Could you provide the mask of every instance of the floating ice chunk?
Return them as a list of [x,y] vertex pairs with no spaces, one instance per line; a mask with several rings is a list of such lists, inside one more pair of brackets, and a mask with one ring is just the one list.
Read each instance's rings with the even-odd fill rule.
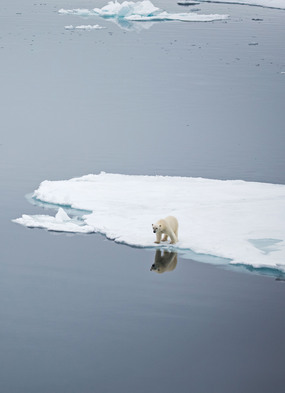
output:
[[181,1],[176,3],[179,5],[184,6],[189,6],[201,4],[199,2],[193,1]]
[[82,16],[91,16],[98,15],[102,17],[118,17],[122,18],[134,14],[138,14],[147,16],[148,15],[154,15],[155,13],[160,11],[160,8],[155,7],[150,1],[146,0],[144,1],[135,2],[129,1],[125,1],[121,3],[117,2],[110,1],[107,5],[101,8],[95,8],[91,10],[85,9],[69,9],[71,10],[64,9],[60,9],[58,12],[61,14],[72,14]]
[[126,20],[135,21],[173,21],[196,22],[209,22],[217,20],[223,20],[229,17],[226,15],[213,14],[205,15],[201,15],[194,13],[173,13],[171,14],[164,11],[156,15],[145,16],[143,15],[136,15],[136,14],[124,17]]
[[106,28],[97,24],[95,25],[84,25],[76,26],[75,29],[84,30],[97,30],[104,29]]
[[13,221],[29,228],[41,228],[46,229],[50,231],[64,232],[79,233],[90,233],[94,232],[94,229],[83,222],[81,223],[80,221],[71,219],[63,209],[60,207],[55,217],[48,215],[22,215],[22,217],[14,220]]
[[118,242],[141,247],[155,247],[151,224],[168,215],[175,215],[179,222],[179,243],[170,246],[175,250],[182,252],[187,258],[191,249],[196,253],[230,259],[232,263],[240,263],[257,267],[270,267],[285,270],[285,185],[280,185],[239,181],[225,181],[196,178],[152,176],[133,176],[102,173],[98,175],[89,175],[65,181],[44,181],[34,193],[36,199],[45,202],[73,208],[91,211],[92,213],[82,217],[84,226],[82,226],[60,213],[61,223],[51,216],[25,216],[15,221],[23,225],[72,232],[99,232]]
[[227,19],[229,15],[220,15],[216,14],[212,15],[203,15],[192,13],[169,13],[156,7],[148,0],[135,2],[129,1],[125,1],[121,3],[111,1],[105,6],[101,8],[94,8],[93,10],[79,9],[73,9],[69,10],[61,9],[58,12],[62,14],[69,14],[83,16],[93,16],[97,15],[104,18],[122,19],[129,21],[171,21],[206,22]]
[[73,25],[65,26],[65,29],[68,30],[75,30],[73,29],[80,30],[89,30],[87,31],[93,30],[97,30],[104,29],[106,28],[97,24],[95,25],[82,25],[76,26],[74,27]]
[[117,2],[110,1],[107,5],[101,8],[94,8],[94,12],[103,17],[126,17],[135,14],[146,16],[154,15],[162,11],[159,8],[155,6],[148,0],[143,1],[134,2],[130,1],[125,1],[121,3]]
[[204,2],[223,3],[228,4],[230,3],[235,4],[246,5],[255,6],[259,6],[269,8],[285,9],[285,1],[283,0],[201,0],[199,1]]
[[64,15],[74,14],[72,15],[87,16],[94,15],[94,12],[91,11],[87,9],[70,9],[72,10],[65,9],[61,9],[57,12]]
[[55,217],[55,220],[58,222],[65,222],[70,221],[70,217],[68,215],[64,210],[63,208],[59,208],[57,213]]

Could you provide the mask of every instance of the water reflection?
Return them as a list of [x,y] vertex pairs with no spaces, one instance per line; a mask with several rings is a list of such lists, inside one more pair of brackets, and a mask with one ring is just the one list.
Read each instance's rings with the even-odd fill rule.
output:
[[104,18],[114,23],[119,27],[124,30],[130,31],[134,31],[139,32],[143,30],[147,30],[151,28],[156,22],[137,22],[129,21],[123,18]]
[[176,252],[172,252],[165,250],[162,253],[162,250],[158,249],[155,254],[155,257],[154,262],[150,269],[151,271],[155,271],[158,273],[163,273],[167,271],[172,271],[176,268],[177,262],[177,254]]

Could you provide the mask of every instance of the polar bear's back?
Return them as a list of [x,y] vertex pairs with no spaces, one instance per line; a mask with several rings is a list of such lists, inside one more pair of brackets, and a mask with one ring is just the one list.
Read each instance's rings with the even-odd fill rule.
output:
[[169,226],[173,231],[176,235],[178,231],[178,222],[176,218],[177,217],[171,216],[169,216],[164,219]]

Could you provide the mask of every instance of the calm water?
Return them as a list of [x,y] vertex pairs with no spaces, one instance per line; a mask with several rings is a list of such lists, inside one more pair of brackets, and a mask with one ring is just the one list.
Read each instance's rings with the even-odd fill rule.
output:
[[[46,179],[63,179],[101,171],[131,174],[163,174],[285,183],[284,132],[285,72],[285,12],[254,7],[207,4],[198,5],[203,13],[230,13],[229,22],[201,23],[158,23],[143,31],[126,31],[108,21],[57,15],[58,8],[89,8],[105,5],[104,1],[61,0],[42,3],[2,0],[0,7],[0,97],[1,119],[0,154],[0,228],[1,238],[0,261],[0,354],[0,391],[6,393],[180,392],[212,393],[283,392],[285,380],[284,371],[285,286],[283,282],[251,273],[246,274],[179,258],[168,267],[175,269],[161,274],[150,270],[155,260],[154,252],[117,245],[101,236],[70,236],[26,229],[10,222],[25,213],[42,213],[43,209],[30,205],[24,197]],[[106,30],[87,32],[69,32],[63,26],[96,23],[106,26]],[[153,4],[174,12],[186,12],[170,0]]]

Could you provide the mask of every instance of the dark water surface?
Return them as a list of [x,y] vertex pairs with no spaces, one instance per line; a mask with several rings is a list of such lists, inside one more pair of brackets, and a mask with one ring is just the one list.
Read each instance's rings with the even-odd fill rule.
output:
[[[285,11],[233,5],[202,4],[198,6],[203,13],[226,13],[232,16],[227,22],[203,23],[156,23],[147,30],[135,31],[124,30],[109,21],[57,15],[59,8],[90,8],[103,6],[106,2],[76,0],[48,1],[44,3],[2,0],[0,6],[0,97],[1,119],[0,150],[0,239],[0,391],[4,393],[70,393],[117,392],[270,393],[284,392],[285,380],[284,369],[285,287],[283,282],[253,273],[243,273],[180,258],[169,266],[172,270],[160,274],[150,270],[155,260],[154,252],[115,244],[99,235],[66,235],[26,229],[12,223],[11,219],[27,214],[42,213],[44,209],[30,205],[24,197],[46,179],[57,180],[103,171],[116,173],[197,176],[222,179],[241,179],[285,184],[285,110]],[[107,26],[105,30],[86,32],[65,31],[64,25],[97,24]],[[170,0],[153,3],[172,12],[186,11]]]

